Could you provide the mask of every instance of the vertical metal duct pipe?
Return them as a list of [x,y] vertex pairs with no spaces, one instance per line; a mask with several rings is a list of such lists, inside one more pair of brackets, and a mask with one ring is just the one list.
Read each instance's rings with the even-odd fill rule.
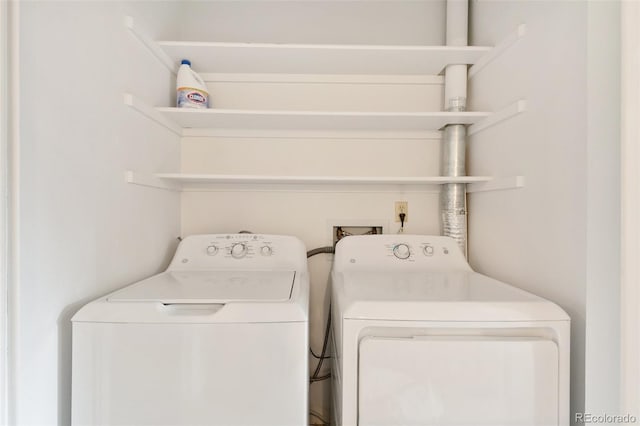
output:
[[[440,198],[441,222],[441,234],[455,239],[465,255],[467,255],[467,223],[466,184],[446,184],[442,186]],[[443,176],[466,176],[466,126],[459,124],[452,124],[445,127],[442,145],[441,166],[441,172]],[[466,110],[467,84],[467,65],[448,65],[445,70],[444,107],[445,111],[462,111]],[[446,45],[451,46],[466,46],[468,42],[468,0],[447,0],[446,15]]]

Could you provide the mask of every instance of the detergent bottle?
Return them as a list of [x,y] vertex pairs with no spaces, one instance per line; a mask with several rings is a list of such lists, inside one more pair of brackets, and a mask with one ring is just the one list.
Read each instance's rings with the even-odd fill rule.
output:
[[209,96],[206,85],[200,76],[191,69],[191,61],[183,59],[177,74],[177,108],[198,108],[205,109],[209,107]]

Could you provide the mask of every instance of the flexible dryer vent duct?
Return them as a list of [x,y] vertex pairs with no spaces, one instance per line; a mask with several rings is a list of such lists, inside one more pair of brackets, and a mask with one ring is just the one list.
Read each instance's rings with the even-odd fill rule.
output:
[[[466,256],[467,252],[467,227],[466,184],[444,184],[441,190],[440,204],[441,214],[441,234],[455,239]],[[443,176],[466,176],[465,158],[466,154],[466,129],[464,125],[458,124],[445,126],[442,147],[441,171]],[[444,109],[448,111],[464,111],[466,107],[467,85],[467,65],[450,65],[445,68]],[[466,46],[468,42],[468,0],[447,0],[446,17],[446,44],[450,46]]]

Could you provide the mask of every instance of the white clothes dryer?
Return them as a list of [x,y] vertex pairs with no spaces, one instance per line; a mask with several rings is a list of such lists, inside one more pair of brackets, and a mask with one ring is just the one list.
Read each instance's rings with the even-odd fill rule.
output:
[[349,426],[569,426],[569,373],[570,319],[562,309],[552,302],[472,271],[454,240],[446,237],[399,235],[348,236],[337,244],[332,275],[332,310],[334,359],[332,373],[335,425]]
[[283,236],[244,234],[189,236],[181,242],[169,267],[165,272],[119,290],[86,305],[73,318],[72,425],[119,425],[302,426],[308,423],[308,314],[309,278],[304,244],[296,238]]

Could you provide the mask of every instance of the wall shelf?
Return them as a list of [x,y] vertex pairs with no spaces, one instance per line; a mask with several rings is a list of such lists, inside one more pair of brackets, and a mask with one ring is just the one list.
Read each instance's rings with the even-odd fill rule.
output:
[[469,136],[520,114],[526,110],[526,101],[520,100],[495,113],[483,112],[371,112],[349,111],[311,111],[208,109],[171,108],[165,107],[154,108],[127,92],[124,96],[125,104],[171,131],[181,136],[185,135],[184,129],[241,129],[246,131],[259,130],[268,131],[277,130],[300,131],[365,131],[374,132],[395,131],[412,132],[436,131],[448,124],[458,124],[469,125]]
[[125,26],[169,69],[175,73],[178,65],[183,58],[190,59],[200,73],[301,74],[431,75],[440,74],[448,64],[470,64],[469,77],[470,79],[526,35],[526,25],[522,24],[495,46],[435,46],[413,45],[356,45],[322,44],[258,43],[182,41],[156,41],[149,37],[132,16],[125,16]]
[[401,185],[436,185],[448,183],[461,183],[484,182],[490,181],[492,177],[444,177],[440,176],[420,177],[398,177],[366,176],[298,176],[250,175],[226,175],[204,174],[160,173],[153,175],[157,178],[178,183],[209,184],[296,184],[311,185],[316,184],[320,185],[329,184],[351,184],[384,185],[388,184]]
[[472,64],[491,51],[491,47],[465,46],[425,46],[298,44],[240,43],[166,41],[159,41],[158,45],[176,65],[184,58],[191,60],[195,69],[203,73],[245,73],[326,74],[363,74],[414,75],[424,74],[431,75],[439,74],[448,64]]
[[226,185],[236,186],[265,187],[285,186],[289,188],[304,187],[312,187],[321,188],[329,186],[334,187],[344,187],[353,186],[366,187],[375,190],[383,186],[419,187],[423,187],[453,183],[463,183],[468,184],[468,192],[475,192],[510,189],[523,187],[523,178],[519,176],[499,178],[480,176],[449,177],[441,176],[402,177],[394,176],[299,176],[255,175],[225,175],[209,174],[165,173],[147,174],[131,171],[127,171],[124,178],[128,183],[168,190],[175,190],[179,191],[190,186],[200,187]]
[[437,130],[448,124],[471,124],[480,122],[492,114],[485,112],[349,112],[303,111],[252,110],[210,109],[157,108],[158,112],[171,122],[182,128],[194,128],[201,129],[210,128],[231,129],[235,128],[248,129],[281,130],[359,130],[378,131],[393,130],[414,131]]

